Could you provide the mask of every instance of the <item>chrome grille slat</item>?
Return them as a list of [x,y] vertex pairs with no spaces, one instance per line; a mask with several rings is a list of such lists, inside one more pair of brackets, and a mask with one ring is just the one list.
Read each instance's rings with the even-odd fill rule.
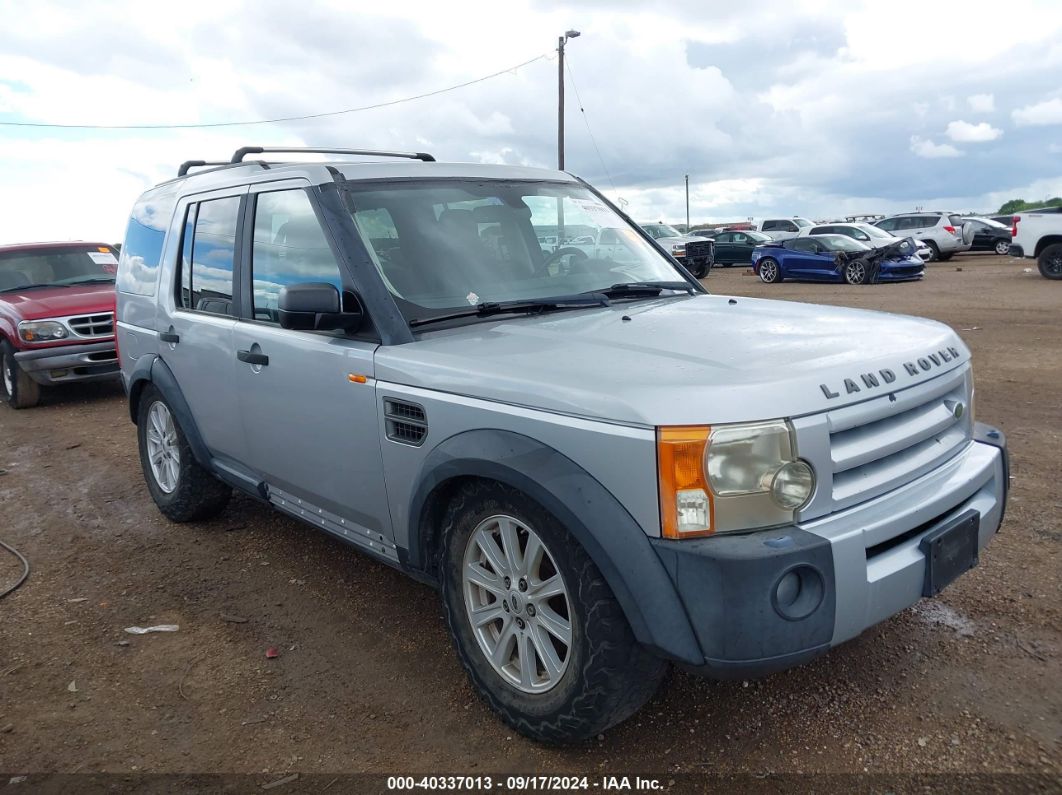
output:
[[66,321],[71,330],[80,337],[95,337],[112,336],[114,332],[114,313],[96,313],[98,314],[71,317]]
[[915,445],[946,430],[959,421],[943,401],[926,404],[899,415],[881,420],[869,425],[856,427],[833,435],[831,442],[831,453],[835,474],[890,456]]

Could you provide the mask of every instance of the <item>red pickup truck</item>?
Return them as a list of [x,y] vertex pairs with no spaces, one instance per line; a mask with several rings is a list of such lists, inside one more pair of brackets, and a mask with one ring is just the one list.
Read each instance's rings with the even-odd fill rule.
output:
[[0,245],[0,395],[12,408],[28,408],[38,403],[41,387],[76,381],[115,379],[120,377],[114,335],[115,279],[117,268],[117,250],[104,243],[65,242]]

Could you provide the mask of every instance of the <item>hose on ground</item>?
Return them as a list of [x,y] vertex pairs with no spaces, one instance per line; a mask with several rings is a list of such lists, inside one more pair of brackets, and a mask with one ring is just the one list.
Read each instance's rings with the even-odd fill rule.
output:
[[5,590],[0,591],[0,599],[4,598],[21,586],[27,579],[30,573],[30,564],[26,557],[16,549],[0,540],[0,546],[7,550],[20,560],[23,565],[23,572],[20,578],[11,586]]

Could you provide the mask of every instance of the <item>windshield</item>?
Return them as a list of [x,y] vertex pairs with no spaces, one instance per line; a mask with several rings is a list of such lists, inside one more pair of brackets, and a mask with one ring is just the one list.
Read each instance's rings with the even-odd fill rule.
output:
[[971,220],[979,222],[990,228],[1001,229],[1009,229],[1011,228],[992,219],[986,218],[974,218],[972,219],[963,219],[966,220]]
[[749,231],[744,231],[741,233],[747,235],[749,239],[755,243],[761,243],[771,241],[772,239],[770,235],[751,230]]
[[870,249],[864,243],[842,235],[830,235],[815,236],[825,244],[828,249],[835,251],[866,251]]
[[10,291],[33,286],[67,286],[80,283],[113,282],[117,271],[117,259],[114,250],[106,246],[82,246],[30,249],[16,251],[0,252],[0,291]]
[[641,226],[649,235],[655,239],[670,237],[682,237],[683,234],[666,224],[646,224]]
[[895,237],[894,235],[880,228],[870,224],[860,224],[854,228],[856,228],[866,233],[869,237],[879,239],[891,239]]
[[618,283],[683,280],[675,266],[589,190],[579,184],[490,180],[412,180],[395,183],[345,183],[353,219],[377,267],[407,320],[430,317],[493,302],[532,300],[604,290]]
[[813,226],[813,224],[810,220],[803,218],[795,217],[791,220],[799,227],[804,228]]

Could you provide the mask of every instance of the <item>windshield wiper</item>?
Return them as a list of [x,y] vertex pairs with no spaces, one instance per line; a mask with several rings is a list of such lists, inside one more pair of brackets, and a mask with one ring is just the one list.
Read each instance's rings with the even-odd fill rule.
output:
[[617,283],[608,288],[595,291],[611,298],[615,298],[639,295],[658,295],[665,290],[682,291],[692,295],[696,290],[689,282],[679,281],[639,281],[635,282]]
[[508,313],[523,313],[534,314],[561,309],[609,305],[609,298],[602,292],[589,292],[581,294],[534,299],[525,299],[497,302],[484,302],[468,309],[426,318],[416,318],[409,321],[410,328],[457,319],[472,317],[484,317]]
[[45,288],[68,287],[68,284],[50,283],[37,283],[33,284],[26,284],[0,289],[0,293],[19,292],[24,290]]
[[105,276],[98,276],[94,277],[90,277],[83,279],[79,279],[74,281],[66,282],[66,285],[76,285],[102,283],[112,283],[116,280],[112,275],[111,277]]

